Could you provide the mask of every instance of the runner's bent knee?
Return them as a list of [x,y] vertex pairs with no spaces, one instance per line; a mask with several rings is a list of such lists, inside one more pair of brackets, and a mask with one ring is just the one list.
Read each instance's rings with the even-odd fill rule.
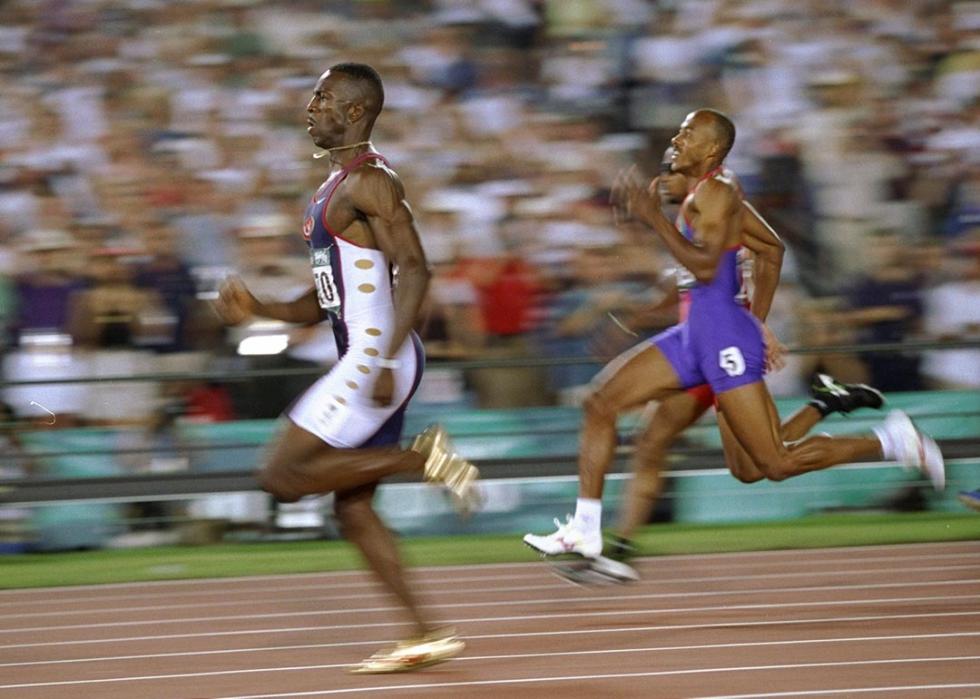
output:
[[257,472],[256,476],[262,490],[272,495],[278,502],[285,503],[295,502],[302,498],[304,494],[296,485],[293,479],[288,477],[279,470],[274,469],[271,465],[267,465]]
[[[748,484],[757,482],[766,478],[766,475],[753,466],[751,469],[745,468],[739,463],[729,464],[729,469],[733,476],[740,482]],[[780,479],[769,479],[772,480],[782,480]]]
[[599,389],[589,394],[583,403],[583,408],[587,415],[595,418],[606,419],[615,419],[617,415],[617,405],[603,389]]
[[775,458],[762,461],[757,461],[756,465],[767,480],[779,482],[786,479],[793,475],[793,470],[792,465],[787,454],[781,458]]

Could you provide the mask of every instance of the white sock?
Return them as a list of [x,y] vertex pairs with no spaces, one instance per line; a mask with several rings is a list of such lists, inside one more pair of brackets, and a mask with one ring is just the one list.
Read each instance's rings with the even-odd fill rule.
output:
[[577,498],[576,511],[574,516],[574,520],[581,529],[587,532],[594,532],[601,529],[601,521],[602,505],[600,499],[586,498]]
[[896,459],[895,447],[894,442],[884,425],[880,425],[872,428],[875,435],[881,444],[883,456],[886,459],[892,460]]

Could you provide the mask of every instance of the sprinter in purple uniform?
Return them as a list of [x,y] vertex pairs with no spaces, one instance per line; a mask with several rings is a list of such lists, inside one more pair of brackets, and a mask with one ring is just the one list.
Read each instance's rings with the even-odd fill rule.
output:
[[744,209],[738,188],[723,172],[723,162],[735,139],[735,127],[726,115],[704,108],[688,115],[673,140],[672,170],[694,179],[696,183],[682,205],[679,218],[681,231],[663,215],[656,181],[648,188],[633,168],[619,176],[612,195],[618,214],[649,225],[691,277],[689,287],[690,306],[688,320],[616,357],[597,377],[585,403],[579,462],[579,495],[575,514],[548,536],[525,535],[525,543],[545,555],[577,554],[590,559],[602,553],[601,500],[604,478],[616,446],[616,419],[621,412],[707,382],[717,396],[718,406],[738,443],[765,478],[777,481],[808,472],[869,457],[895,459],[926,474],[938,490],[945,486],[943,458],[935,442],[918,430],[906,414],[894,410],[869,436],[835,438],[816,435],[787,445],[780,437],[778,413],[762,379],[765,369],[765,345],[760,323],[735,299],[740,283],[737,253],[742,243]]

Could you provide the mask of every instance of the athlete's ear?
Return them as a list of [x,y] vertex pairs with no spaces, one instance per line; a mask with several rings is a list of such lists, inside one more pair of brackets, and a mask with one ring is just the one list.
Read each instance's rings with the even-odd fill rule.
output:
[[348,108],[347,115],[349,123],[355,123],[361,119],[365,113],[365,109],[363,104],[359,102],[352,102]]
[[708,158],[715,161],[719,164],[724,160],[722,155],[723,151],[721,144],[715,143],[710,147]]

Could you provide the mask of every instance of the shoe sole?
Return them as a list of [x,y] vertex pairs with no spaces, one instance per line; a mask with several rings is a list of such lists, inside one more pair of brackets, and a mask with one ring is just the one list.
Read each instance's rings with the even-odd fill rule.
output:
[[601,555],[588,556],[578,551],[566,551],[552,554],[541,549],[529,542],[523,539],[523,543],[528,547],[545,558],[553,560],[577,560],[592,561]]
[[594,571],[622,583],[635,582],[639,580],[639,575],[633,567],[625,563],[603,556],[599,556],[592,562],[591,566]]
[[580,587],[589,587],[630,584],[639,580],[639,576],[636,570],[627,564],[603,556],[599,556],[594,559],[584,559],[569,563],[554,563],[552,573],[564,581]]
[[391,674],[412,672],[436,665],[449,660],[457,656],[453,655],[451,656],[426,660],[411,665],[399,664],[395,664],[388,666],[380,664],[376,666],[366,665],[359,665],[354,667],[349,670],[349,674]]
[[878,405],[860,406],[862,407],[866,407],[877,410],[883,409],[887,402],[887,401],[883,393],[879,390],[866,384],[856,384],[855,387],[868,391],[878,398]]
[[460,642],[451,650],[410,664],[396,663],[385,664],[384,660],[379,660],[374,664],[367,660],[347,670],[351,674],[390,674],[410,672],[433,666],[450,660],[460,655],[465,648],[465,643]]

